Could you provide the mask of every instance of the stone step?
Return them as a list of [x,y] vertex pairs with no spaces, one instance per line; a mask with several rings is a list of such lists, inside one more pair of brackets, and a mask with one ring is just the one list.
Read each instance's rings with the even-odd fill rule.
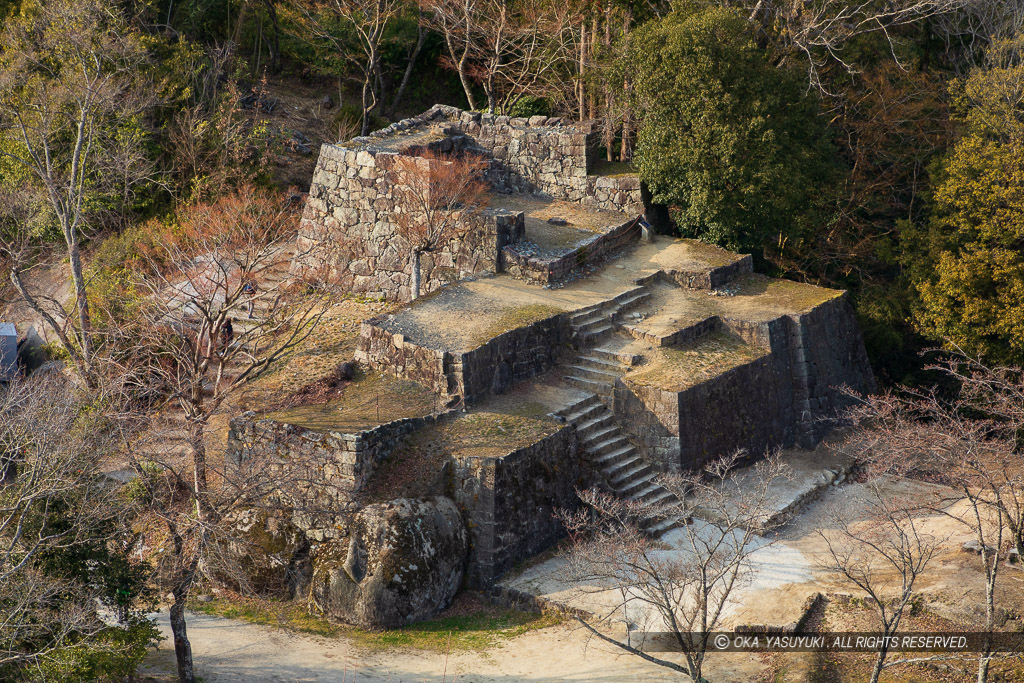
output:
[[600,357],[596,355],[590,355],[589,353],[577,356],[576,361],[577,365],[585,367],[613,372],[617,375],[621,375],[623,371],[621,363],[616,359],[608,359]]
[[658,504],[666,502],[668,498],[672,497],[672,493],[668,491],[655,480],[655,473],[652,472],[650,477],[646,479],[647,485],[643,488],[633,493],[629,498],[649,504]]
[[652,472],[649,470],[645,476],[637,476],[626,480],[618,486],[612,486],[619,496],[629,498],[633,498],[635,494],[645,489],[651,485]]
[[603,369],[574,365],[565,366],[572,372],[572,376],[613,384],[622,374]]
[[620,366],[632,366],[638,364],[642,358],[638,355],[625,353],[599,347],[593,347],[587,350],[587,356],[599,359],[606,362],[614,363]]
[[633,290],[624,298],[617,300],[617,304],[619,309],[618,313],[623,313],[630,309],[638,306],[651,298],[651,293],[644,288],[640,288],[641,291]]
[[613,425],[613,416],[605,410],[604,414],[598,413],[593,417],[585,421],[575,423],[576,432],[582,441],[588,437],[608,427]]
[[600,456],[611,452],[629,445],[629,442],[623,436],[619,435],[591,445],[585,446],[584,450],[592,457]]
[[613,424],[604,428],[591,433],[582,439],[582,443],[585,447],[599,443],[613,436],[622,434],[617,427]]
[[571,384],[579,388],[596,394],[600,396],[610,396],[613,388],[612,384],[607,384],[588,379],[571,376],[564,378]]
[[655,517],[646,519],[641,523],[644,532],[654,538],[658,538],[669,531],[684,525],[686,521],[678,517],[673,516],[668,518],[660,519]]
[[635,447],[631,445],[627,445],[618,449],[597,457],[593,458],[593,462],[600,468],[604,468],[609,466],[629,459],[634,456],[637,452]]
[[579,335],[578,338],[581,343],[588,345],[594,343],[603,339],[615,331],[615,325],[607,323],[600,327],[589,332]]
[[576,411],[563,416],[567,424],[577,425],[581,422],[593,419],[600,414],[607,411],[606,407],[595,396],[596,404],[585,406]]
[[603,310],[605,304],[601,303],[584,308],[571,314],[568,319],[571,326],[583,324],[595,316],[605,317],[605,313]]
[[573,326],[574,334],[578,337],[584,337],[610,324],[611,320],[609,316],[602,315],[586,322],[584,324]]
[[638,457],[635,462],[629,462],[626,466],[621,468],[610,480],[611,484],[617,489],[627,485],[639,485],[643,484],[644,488],[652,484],[651,480],[653,476],[653,468]]
[[631,458],[628,458],[607,466],[602,469],[602,473],[608,477],[609,481],[613,483],[624,480],[623,474],[643,465],[643,460],[638,454],[634,454]]
[[666,505],[676,501],[675,495],[656,482],[653,482],[649,491],[646,490],[639,493],[635,498],[651,505]]

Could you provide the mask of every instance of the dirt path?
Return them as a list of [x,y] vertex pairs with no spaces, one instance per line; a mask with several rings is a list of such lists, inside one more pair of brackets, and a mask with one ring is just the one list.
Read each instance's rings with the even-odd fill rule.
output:
[[[503,683],[515,681],[545,681],[644,682],[679,681],[679,674],[616,651],[612,646],[588,638],[583,631],[562,625],[529,632],[483,652],[456,652],[447,657],[442,653],[405,649],[366,652],[344,638],[328,639],[206,615],[189,614],[188,623],[198,673],[209,683],[246,681],[256,683],[270,682],[399,683]],[[709,677],[717,683],[754,681],[762,671],[761,661],[752,655],[731,654],[709,657]],[[174,672],[174,657],[166,611],[154,615],[166,639],[148,659],[141,673],[164,679]]]

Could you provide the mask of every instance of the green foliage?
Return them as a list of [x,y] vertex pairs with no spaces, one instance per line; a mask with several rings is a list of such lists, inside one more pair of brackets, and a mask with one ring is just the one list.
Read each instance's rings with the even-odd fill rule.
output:
[[102,680],[127,680],[134,675],[145,658],[148,648],[162,637],[154,623],[145,618],[136,618],[124,627],[111,627],[103,630],[95,636],[85,641],[61,648],[41,659],[33,671],[11,672],[12,679],[55,681],[66,683],[84,683]]
[[816,101],[807,91],[804,72],[772,65],[747,31],[746,23],[727,9],[713,8],[695,12],[677,11],[663,19],[645,25],[630,35],[620,69],[634,110],[643,114],[638,136],[635,165],[651,190],[654,200],[675,207],[674,216],[683,235],[697,237],[731,249],[760,253],[768,245],[781,245],[807,235],[819,221],[831,179],[835,177],[834,157]]
[[1018,54],[1024,46],[1024,37],[1011,42],[993,46],[989,69],[977,69],[955,87],[954,95],[964,133],[943,163],[943,176],[935,195],[936,211],[924,234],[909,234],[906,239],[910,246],[920,245],[924,257],[911,263],[921,302],[914,316],[920,330],[935,339],[944,339],[992,362],[1024,365],[1024,221],[1024,73]]
[[551,104],[549,100],[545,98],[529,95],[525,95],[517,100],[508,110],[506,114],[513,117],[528,117],[537,115],[550,116],[552,111]]

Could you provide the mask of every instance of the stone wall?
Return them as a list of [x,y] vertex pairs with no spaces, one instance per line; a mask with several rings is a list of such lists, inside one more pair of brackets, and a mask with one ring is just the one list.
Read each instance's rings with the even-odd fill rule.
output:
[[694,271],[686,270],[665,269],[651,275],[639,281],[638,284],[645,284],[655,282],[659,280],[671,282],[685,288],[707,290],[717,289],[727,284],[736,277],[753,272],[753,260],[751,255],[747,254],[742,256],[739,260],[729,264],[708,269]]
[[557,509],[575,509],[579,502],[574,490],[583,484],[580,456],[574,427],[566,426],[537,443],[500,457],[467,457],[456,460],[454,470],[453,495],[468,522],[470,537],[469,564],[466,575],[468,585],[475,588],[487,587],[516,564],[554,545],[565,533],[563,525],[554,517]]
[[501,268],[513,277],[543,286],[547,286],[561,282],[580,272],[587,266],[594,265],[602,261],[612,254],[630,243],[639,239],[641,235],[638,218],[633,218],[606,232],[588,239],[564,255],[554,258],[543,258],[519,252],[515,243],[506,246],[502,249]]
[[792,389],[787,375],[779,375],[776,359],[771,354],[737,367],[678,394],[680,445],[679,460],[682,468],[698,468],[710,459],[742,449],[755,457],[773,447],[790,447],[796,442],[792,406]]
[[844,392],[844,387],[860,393],[871,393],[877,388],[848,294],[844,293],[803,315],[787,317],[785,330],[773,335],[773,349],[789,355],[788,371],[794,382],[796,419],[798,424],[797,442],[803,447],[810,448],[817,444],[833,426],[833,417],[854,400]]
[[559,353],[568,339],[569,331],[565,314],[558,314],[499,335],[471,351],[455,352],[428,348],[388,331],[382,317],[364,321],[355,357],[358,361],[401,378],[417,381],[443,397],[450,398],[462,397],[467,404],[472,404],[491,394],[502,394],[515,382],[532,377],[549,369],[557,363]]
[[569,329],[565,314],[559,314],[501,334],[473,350],[466,352],[453,364],[463,396],[469,404],[491,394],[501,394],[508,390],[513,383],[535,376],[553,367],[558,361],[558,357],[569,337]]
[[384,318],[376,317],[362,322],[360,337],[355,354],[356,360],[373,368],[401,378],[418,382],[440,396],[448,397],[462,394],[461,378],[455,371],[457,355],[442,349],[431,349],[412,342],[399,333],[392,333],[382,326]]
[[[321,269],[325,260],[330,267],[325,275],[343,290],[402,301],[410,300],[413,263],[412,243],[400,233],[394,217],[401,209],[401,187],[396,191],[393,172],[399,152],[350,149],[325,143],[318,159],[301,223],[298,247],[301,256],[293,265],[294,270]],[[420,255],[421,295],[472,274],[498,271],[499,252],[504,245],[522,237],[523,217],[510,211],[486,211],[472,218],[472,227],[429,252]]]
[[772,321],[757,323],[715,318],[717,325],[742,338],[746,343],[770,350],[764,356],[680,392],[670,392],[654,387],[635,385],[626,378],[617,382],[614,394],[614,409],[619,422],[661,467],[668,471],[699,466],[709,458],[727,454],[741,448],[756,456],[773,447],[815,447],[834,425],[834,417],[852,401],[843,391],[844,386],[859,392],[873,392],[875,384],[848,296],[844,294],[819,305],[804,315],[784,316]]
[[314,542],[335,536],[338,516],[355,510],[353,498],[367,482],[378,465],[413,432],[435,422],[433,416],[395,420],[361,432],[351,433],[308,429],[300,426],[267,419],[258,420],[251,411],[230,420],[227,449],[227,459],[237,465],[250,459],[271,470],[282,480],[281,503],[294,509],[293,520]]
[[519,193],[541,193],[601,209],[615,210],[634,215],[642,213],[644,209],[638,177],[633,175],[604,177],[588,175],[597,135],[592,122],[566,123],[561,119],[541,116],[519,118],[449,109],[445,112],[454,119],[452,129],[472,138],[477,146],[493,156],[494,162],[488,172],[488,179],[500,192]]
[[664,472],[678,473],[681,469],[680,455],[679,400],[678,393],[661,390],[655,387],[637,385],[618,378],[615,384],[613,394],[614,413],[617,423],[642,450],[643,454]]

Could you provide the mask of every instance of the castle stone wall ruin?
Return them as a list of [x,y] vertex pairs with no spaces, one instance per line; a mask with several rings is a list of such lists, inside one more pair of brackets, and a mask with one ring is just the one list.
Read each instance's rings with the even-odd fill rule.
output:
[[755,456],[776,447],[814,448],[833,426],[835,416],[854,400],[845,391],[869,392],[874,390],[874,380],[847,294],[825,301],[803,315],[785,316],[769,322],[759,323],[711,318],[655,343],[670,345],[687,341],[686,331],[696,334],[708,325],[732,333],[751,345],[768,349],[767,354],[678,392],[634,384],[626,378],[615,382],[615,410],[625,428],[668,472],[698,467],[709,459],[741,449]]
[[413,342],[400,333],[390,331],[386,316],[364,321],[355,358],[372,368],[423,384],[444,398],[462,399],[469,406],[492,394],[502,394],[516,382],[538,375],[557,364],[562,349],[570,336],[564,314],[558,314],[497,335],[469,351],[453,351],[431,348]]
[[[484,176],[496,192],[532,194],[505,204],[526,209],[488,209],[475,219],[466,234],[421,257],[421,292],[437,292],[395,312],[363,321],[355,356],[360,365],[425,386],[448,412],[392,421],[355,433],[310,429],[244,414],[231,421],[228,456],[237,464],[256,454],[287,468],[305,467],[308,484],[279,501],[290,511],[285,562],[304,567],[301,582],[312,603],[331,617],[371,627],[389,627],[430,616],[449,604],[459,585],[491,590],[502,573],[557,543],[565,532],[554,511],[576,507],[578,488],[601,487],[628,498],[652,487],[603,472],[601,453],[615,454],[626,473],[678,472],[743,448],[754,458],[772,447],[815,447],[849,399],[842,388],[871,392],[875,384],[848,296],[790,282],[772,299],[769,279],[753,273],[753,259],[691,241],[656,239],[594,274],[596,263],[623,255],[625,241],[636,241],[643,204],[637,176],[593,176],[594,126],[544,117],[512,118],[437,107],[344,145],[323,145],[302,222],[299,253],[327,242],[341,253],[293,262],[293,270],[329,267],[343,291],[409,302],[413,252],[394,222],[402,194],[391,171],[400,155],[473,152],[489,159]],[[398,449],[417,448],[417,431],[501,403],[506,414],[522,418],[517,402],[523,385],[568,404],[542,407],[562,422],[513,446],[500,435],[481,452],[430,451],[443,461],[415,493],[396,491],[391,501],[365,500],[381,494],[372,477]],[[680,372],[659,363],[682,363],[713,348],[721,349],[722,363]],[[557,233],[559,214],[537,208],[585,217]],[[588,225],[590,208],[618,212]],[[456,329],[466,314],[484,318],[468,329]],[[539,289],[563,286],[570,292],[546,293]],[[438,319],[450,326],[443,334],[433,328]],[[493,274],[493,280],[451,284]]]
[[567,426],[534,444],[500,457],[463,457],[455,461],[453,496],[469,522],[470,548],[466,582],[472,587],[485,588],[519,562],[549,548],[565,535],[565,530],[554,514],[560,509],[573,510],[580,504],[574,490],[588,483],[581,460],[575,430]]
[[[345,144],[324,144],[316,165],[300,227],[299,250],[309,254],[293,268],[326,272],[341,290],[405,302],[411,300],[412,250],[409,241],[401,235],[393,218],[400,209],[401,193],[395,191],[392,170],[399,155],[415,156],[426,150],[457,154],[470,151],[489,158],[484,177],[498,193],[535,193],[576,202],[588,207],[620,211],[634,217],[644,209],[636,176],[602,177],[588,175],[588,135],[593,137],[591,124],[568,124],[547,117],[515,118],[468,112],[438,105],[426,112]],[[421,293],[427,293],[471,275],[503,272],[503,248],[523,237],[522,213],[486,209],[471,230],[421,257]],[[546,285],[566,275],[569,269],[559,264],[533,266],[514,252],[506,255],[510,267],[523,277],[539,279]],[[591,250],[607,246],[603,243],[591,245]]]

